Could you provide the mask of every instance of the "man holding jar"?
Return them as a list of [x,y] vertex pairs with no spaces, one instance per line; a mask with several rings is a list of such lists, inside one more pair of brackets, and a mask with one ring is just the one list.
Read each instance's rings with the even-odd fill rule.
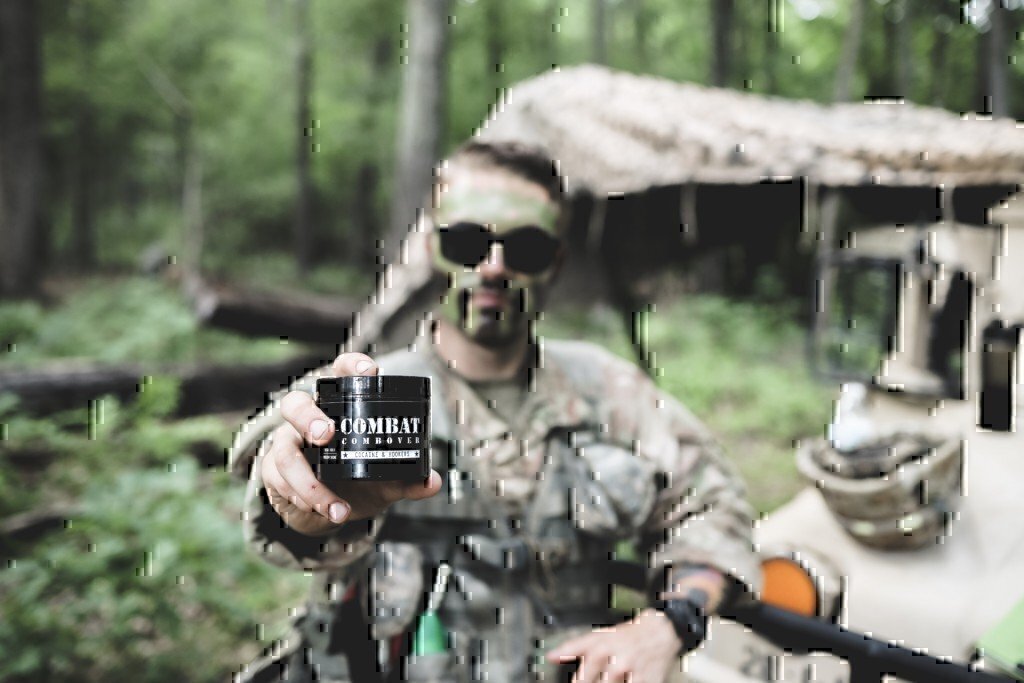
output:
[[[703,426],[681,404],[660,391],[638,368],[589,343],[537,340],[530,329],[565,256],[560,227],[562,183],[550,159],[519,145],[472,142],[457,150],[440,171],[427,248],[434,268],[449,283],[425,335],[409,349],[374,359],[362,354],[343,354],[322,375],[402,374],[432,378],[432,472],[424,482],[320,482],[302,452],[303,445],[329,443],[335,428],[311,399],[312,376],[299,381],[286,396],[241,431],[231,455],[238,472],[256,451],[247,494],[246,534],[263,558],[277,565],[315,571],[319,581],[308,609],[277,657],[247,671],[245,680],[553,680],[556,667],[573,665],[575,681],[663,681],[678,667],[678,655],[701,644],[706,620],[724,601],[757,588],[759,567],[750,542],[751,514],[740,483]],[[608,560],[618,542],[632,540],[647,564],[651,606],[618,624],[610,610]],[[431,654],[403,648],[422,613],[425,596],[440,566],[452,577],[438,598],[436,614],[447,636],[445,648]]]

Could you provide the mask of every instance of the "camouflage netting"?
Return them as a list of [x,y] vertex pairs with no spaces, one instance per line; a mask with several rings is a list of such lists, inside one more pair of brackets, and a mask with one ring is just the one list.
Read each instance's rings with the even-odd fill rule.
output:
[[[821,185],[952,186],[1024,183],[1024,129],[1014,121],[973,115],[959,116],[942,110],[894,102],[826,106],[639,76],[590,65],[555,70],[513,86],[474,137],[487,141],[512,141],[536,145],[558,160],[571,194],[589,192],[598,197],[644,191],[652,187],[691,183],[738,184],[802,177]],[[407,313],[429,309],[437,299],[428,287],[431,273],[423,243],[425,226],[421,221],[410,233],[400,258],[394,258],[370,305],[363,310],[348,348],[356,349],[376,340],[386,350],[408,335],[406,330],[388,342],[389,333]]]
[[589,65],[553,71],[513,86],[478,133],[481,140],[513,140],[538,145],[559,161],[573,192],[586,190],[598,195],[635,192],[650,187],[694,182],[739,184],[801,176],[823,185],[844,186],[871,184],[910,186],[1008,184],[1024,182],[1024,129],[1012,120],[976,115],[959,116],[948,111],[897,102],[877,102],[826,106],[805,101],[792,101],[629,74]]

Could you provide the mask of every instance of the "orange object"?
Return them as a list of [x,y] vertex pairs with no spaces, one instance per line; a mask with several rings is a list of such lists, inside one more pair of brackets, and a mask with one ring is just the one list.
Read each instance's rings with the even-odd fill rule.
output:
[[761,565],[763,576],[762,602],[802,615],[812,617],[817,616],[819,599],[814,578],[804,567],[794,560],[784,557],[775,557],[764,560]]

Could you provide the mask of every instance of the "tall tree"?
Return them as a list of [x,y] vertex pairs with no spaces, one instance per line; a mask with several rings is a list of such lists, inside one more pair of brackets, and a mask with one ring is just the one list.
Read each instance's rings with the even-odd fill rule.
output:
[[407,56],[403,61],[404,66],[397,145],[397,156],[389,233],[384,242],[383,259],[391,259],[400,241],[417,215],[417,210],[428,197],[432,181],[433,167],[440,154],[446,99],[447,52],[450,0],[408,0],[406,29]]
[[558,36],[561,30],[562,12],[562,0],[548,0],[543,8],[544,20],[547,30],[541,31],[545,38],[545,61],[547,67],[554,67],[559,61],[559,47]]
[[[81,269],[94,266],[96,259],[96,244],[94,214],[94,160],[96,152],[95,107],[90,98],[84,93],[76,99],[74,116],[73,193],[71,217],[72,239],[72,259]],[[96,35],[90,4],[80,1],[71,6],[77,52],[78,81],[83,90],[89,90],[92,82]]]
[[896,0],[891,2],[886,12],[887,25],[892,28],[887,34],[891,49],[891,63],[895,66],[894,95],[910,100],[912,96],[913,81],[912,28],[912,4],[906,0]]
[[957,19],[958,5],[950,0],[931,0],[934,7],[934,15],[932,21],[932,43],[929,60],[931,69],[931,76],[928,101],[933,106],[945,107],[947,85],[946,74],[949,51],[950,35]]
[[1008,28],[1010,23],[1005,0],[992,0],[988,14],[989,34],[985,56],[990,110],[993,115],[1004,117],[1010,115],[1010,90],[1008,86],[1008,68],[1010,57],[1008,46]]
[[731,79],[734,53],[733,44],[733,38],[735,26],[735,11],[734,0],[710,0],[711,6],[712,29],[711,34],[711,57],[709,78],[711,85],[722,87],[728,86]]
[[856,71],[863,40],[863,30],[867,8],[867,0],[853,0],[851,4],[851,15],[849,19],[843,41],[842,50],[835,78],[833,94],[833,100],[837,102],[850,101],[853,79]]
[[486,25],[485,30],[486,69],[487,67],[486,81],[495,101],[500,97],[501,91],[505,84],[504,71],[504,61],[506,49],[505,37],[508,29],[503,20],[503,3],[492,1],[484,3]]
[[762,6],[762,23],[764,46],[761,66],[765,92],[769,94],[776,94],[778,90],[776,63],[779,43],[779,19],[781,10],[780,6],[781,0],[770,0]]
[[0,138],[0,296],[23,296],[33,294],[38,284],[39,273],[36,238],[41,207],[40,202],[43,177],[41,138],[42,112],[41,78],[42,72],[41,39],[37,16],[38,3],[33,0],[3,0],[0,4]]
[[594,63],[604,65],[608,64],[608,46],[609,42],[608,19],[609,8],[606,0],[591,0],[591,48],[590,60]]
[[312,43],[309,0],[295,0],[296,36],[296,54],[295,58],[296,80],[296,145],[295,149],[296,193],[295,210],[293,222],[293,243],[297,269],[300,275],[307,272],[312,264],[314,243],[313,208],[314,195],[310,167],[310,161],[315,125],[311,113],[311,96],[313,74]]
[[634,49],[635,64],[640,71],[648,73],[651,69],[650,33],[653,16],[646,0],[632,0]]
[[[375,262],[377,242],[382,230],[376,200],[379,186],[381,158],[379,154],[370,154],[363,160],[358,171],[352,199],[356,236],[349,254],[352,264],[364,267]],[[377,37],[370,49],[369,87],[361,117],[360,129],[372,139],[380,139],[381,133],[378,112],[387,105],[388,90],[386,76],[389,65],[394,62],[393,37],[389,34]]]

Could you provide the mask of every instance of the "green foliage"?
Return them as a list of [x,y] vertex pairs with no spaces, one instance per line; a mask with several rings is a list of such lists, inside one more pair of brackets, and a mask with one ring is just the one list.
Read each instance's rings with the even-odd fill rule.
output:
[[140,277],[90,281],[73,293],[57,308],[47,311],[34,304],[0,302],[0,366],[33,366],[54,358],[76,358],[109,363],[144,362],[159,364],[190,361],[241,363],[284,358],[294,353],[294,348],[277,340],[248,340],[220,331],[200,328],[192,312],[179,293],[163,282]]
[[[76,509],[67,527],[19,553],[0,576],[0,650],[9,654],[0,660],[0,679],[10,681],[69,680],[217,681],[256,656],[259,638],[280,635],[272,629],[265,634],[254,629],[262,621],[280,621],[285,606],[297,603],[308,588],[306,577],[277,573],[251,556],[245,548],[238,522],[242,490],[229,484],[226,472],[202,470],[187,453],[198,442],[227,443],[230,427],[211,417],[166,424],[159,418],[173,411],[177,392],[173,382],[155,380],[145,386],[139,400],[127,406],[106,398],[87,411],[76,411],[45,421],[18,415],[9,399],[0,404],[0,421],[4,422],[3,456],[0,460],[1,512],[8,515],[49,503],[73,503]],[[24,465],[31,454],[57,456],[45,474]]]
[[351,298],[368,297],[373,290],[374,282],[369,272],[340,263],[341,258],[315,266],[300,279],[296,276],[294,260],[290,255],[279,252],[270,252],[244,256],[237,256],[215,263],[214,267],[232,281],[242,283],[252,288],[275,292],[303,289],[326,295],[339,295]]

